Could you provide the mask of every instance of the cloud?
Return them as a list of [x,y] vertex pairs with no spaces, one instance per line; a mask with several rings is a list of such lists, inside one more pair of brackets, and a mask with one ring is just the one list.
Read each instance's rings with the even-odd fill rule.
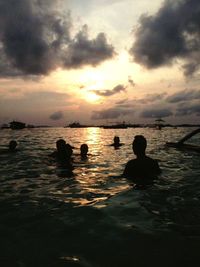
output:
[[43,8],[42,1],[37,1],[23,0],[17,1],[7,0],[9,1],[0,0],[1,10],[1,27],[1,42],[6,56],[13,67],[13,68],[18,70],[25,74],[45,74],[55,68],[58,62],[57,54],[61,47],[62,41],[69,39],[69,29],[71,24],[66,22],[59,16],[54,13],[53,10],[46,9],[46,12]]
[[187,101],[191,100],[200,99],[200,91],[188,89],[184,90],[178,92],[174,94],[169,96],[166,100],[171,103],[179,103],[177,102]]
[[163,118],[168,117],[173,115],[172,111],[169,109],[146,109],[148,110],[143,110],[145,111],[141,112],[140,116],[144,118]]
[[128,76],[128,80],[129,84],[133,87],[136,85],[132,78],[130,77],[132,76]]
[[70,105],[71,104],[70,100],[70,95],[66,93],[62,93],[49,91],[42,91],[38,92],[28,92],[23,95],[19,95],[21,96],[16,98],[13,98],[12,94],[9,98],[7,96],[3,98],[2,96],[1,100],[2,100],[1,106],[12,106],[12,110],[22,109],[23,108],[25,110],[30,109],[32,110],[37,109],[39,110],[54,109],[57,107],[65,107]]
[[81,30],[69,44],[64,60],[64,66],[68,68],[76,68],[85,65],[91,65],[95,66],[107,59],[111,58],[115,55],[114,48],[112,45],[108,44],[107,39],[105,33],[99,33],[95,39],[89,39],[88,33],[88,29],[87,25],[84,25]]
[[166,93],[164,92],[162,93],[146,94],[148,95],[144,96],[144,98],[137,101],[137,102],[145,104],[146,103],[150,103],[162,100],[166,95]]
[[192,104],[188,106],[182,106],[178,108],[177,107],[176,114],[174,115],[178,116],[180,116],[195,115],[200,116],[200,105],[198,104]]
[[126,90],[126,87],[122,85],[118,85],[116,86],[111,90],[93,90],[92,92],[96,94],[96,95],[108,97],[109,96],[111,96],[120,92],[122,92]]
[[56,6],[60,1],[50,1],[38,0],[22,0],[18,1],[8,0],[0,0],[0,50],[1,54],[0,67],[0,76],[41,75],[45,75],[59,67],[64,68],[76,68],[85,65],[96,65],[110,58],[115,54],[113,46],[108,44],[106,37],[104,33],[99,33],[95,39],[89,39],[87,25],[77,34],[73,38],[71,33],[72,29],[72,21],[70,13],[63,15],[56,10]]
[[116,102],[116,105],[120,105],[126,103],[128,100],[128,98],[124,99],[121,100]]
[[93,111],[93,113],[91,117],[91,119],[95,120],[108,119],[116,119],[126,115],[130,114],[134,112],[133,109],[127,109],[113,108],[109,108],[111,109],[106,109],[99,111]]
[[136,102],[138,101],[134,99],[130,99],[126,98],[128,99],[124,99],[116,102],[115,105],[116,108],[125,109],[133,109],[133,106],[135,109],[139,107],[135,105],[139,104]]
[[55,113],[51,114],[49,118],[52,120],[59,120],[63,118],[64,117],[62,111],[56,111],[58,112],[53,112]]
[[199,69],[200,65],[200,0],[181,0],[177,1],[169,0],[165,0],[163,5],[154,16],[144,15],[140,18],[139,26],[135,33],[136,40],[130,50],[130,54],[134,57],[135,61],[149,68],[154,68],[173,63],[174,60],[178,58],[182,59],[186,61],[185,65],[183,66],[185,75],[191,75]]

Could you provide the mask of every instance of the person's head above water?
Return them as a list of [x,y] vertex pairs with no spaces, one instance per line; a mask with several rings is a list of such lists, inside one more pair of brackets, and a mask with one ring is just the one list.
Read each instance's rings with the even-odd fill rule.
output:
[[114,141],[114,145],[119,145],[120,143],[120,138],[117,136],[115,136],[113,140]]
[[17,146],[17,142],[15,140],[11,140],[13,141],[10,141],[9,145],[9,149],[10,151],[14,151]]
[[66,143],[64,139],[60,139],[56,141],[56,147],[58,151],[60,151],[64,149],[65,149]]
[[147,146],[147,142],[144,136],[142,135],[136,135],[134,138],[132,145],[133,150],[134,154],[138,157],[145,156],[145,151]]
[[80,153],[82,157],[83,157],[87,156],[88,150],[88,145],[86,144],[82,144],[80,148]]

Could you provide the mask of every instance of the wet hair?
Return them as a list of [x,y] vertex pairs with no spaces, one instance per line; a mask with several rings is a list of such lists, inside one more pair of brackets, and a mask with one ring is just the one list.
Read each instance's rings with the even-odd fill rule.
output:
[[87,144],[83,144],[80,146],[81,156],[86,156],[88,151],[88,145]]
[[11,151],[15,150],[15,149],[17,146],[17,142],[15,140],[11,140],[9,144],[9,150],[13,150]]
[[147,148],[147,143],[146,138],[142,135],[136,135],[134,138],[132,145],[133,150],[135,155],[141,155],[145,154],[146,146]]

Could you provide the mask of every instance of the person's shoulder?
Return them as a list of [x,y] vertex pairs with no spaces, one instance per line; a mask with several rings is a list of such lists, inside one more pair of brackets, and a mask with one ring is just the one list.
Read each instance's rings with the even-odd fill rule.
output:
[[137,160],[138,159],[132,159],[130,160],[126,163],[127,168],[128,167],[135,165],[135,164]]
[[136,159],[132,159],[127,162],[128,163],[132,163],[136,161]]
[[155,168],[157,172],[160,173],[161,173],[161,170],[159,166],[158,161],[157,159],[153,159],[149,157],[147,157],[149,163],[153,168],[154,166],[154,170]]
[[157,163],[157,160],[154,159],[148,156],[146,156],[146,160],[153,163]]

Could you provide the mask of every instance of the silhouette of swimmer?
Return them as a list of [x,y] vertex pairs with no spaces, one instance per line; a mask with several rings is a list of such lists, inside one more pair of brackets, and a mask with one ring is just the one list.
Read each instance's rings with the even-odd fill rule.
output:
[[66,144],[65,140],[64,139],[60,139],[56,141],[56,146],[57,150],[53,152],[50,156],[54,157],[57,161],[58,165],[61,167],[68,168],[66,169],[72,170],[73,168],[71,160],[71,157],[73,152],[72,148],[70,144]]
[[113,142],[114,141],[110,146],[114,146],[115,148],[119,148],[121,146],[125,144],[121,143],[120,142],[120,138],[118,136],[114,136]]
[[88,151],[88,145],[86,144],[82,144],[80,147],[80,154],[82,159],[87,159],[88,153],[87,155]]
[[18,150],[16,149],[17,145],[17,142],[15,140],[11,140],[9,143],[9,148],[8,148],[10,152],[14,152]]
[[145,151],[147,146],[147,142],[144,136],[140,135],[136,135],[133,140],[132,147],[133,151],[136,156],[136,159],[131,160],[127,163],[123,173],[123,175],[138,185],[143,185],[152,184],[153,180],[157,177],[157,175],[161,173],[159,166],[157,161],[147,156],[146,157]]

